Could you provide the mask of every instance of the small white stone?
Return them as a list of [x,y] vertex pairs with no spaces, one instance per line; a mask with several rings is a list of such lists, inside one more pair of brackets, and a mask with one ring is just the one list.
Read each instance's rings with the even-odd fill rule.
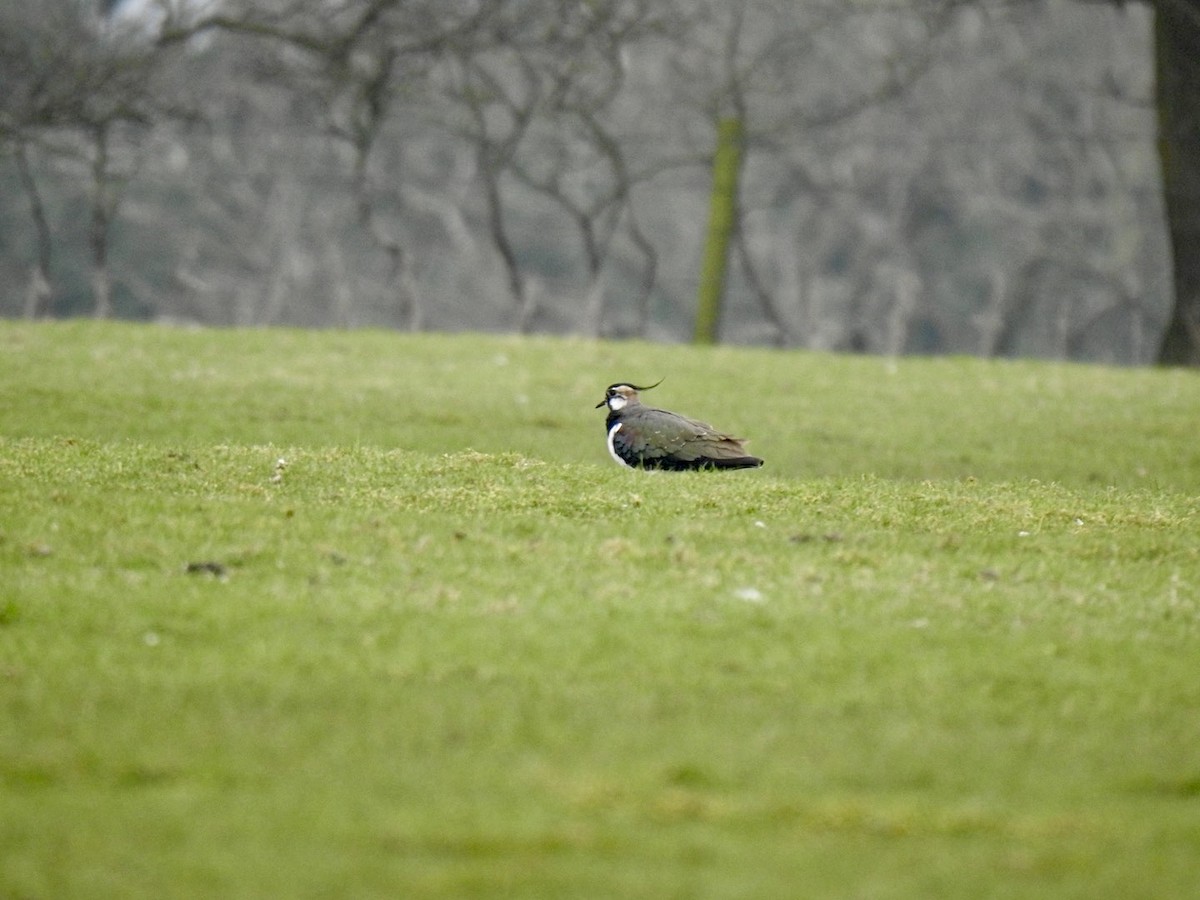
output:
[[734,591],[735,597],[746,602],[756,603],[760,603],[764,602],[765,598],[761,591],[754,587],[741,587]]

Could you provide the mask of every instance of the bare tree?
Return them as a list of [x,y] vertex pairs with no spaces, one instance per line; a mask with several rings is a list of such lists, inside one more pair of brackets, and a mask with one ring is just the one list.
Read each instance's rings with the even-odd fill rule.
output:
[[78,0],[47,0],[34,10],[5,7],[0,18],[0,71],[7,89],[0,101],[0,136],[17,146],[16,156],[38,239],[38,263],[35,269],[33,293],[47,295],[52,257],[45,213],[27,150],[37,146],[43,155],[74,167],[89,196],[90,218],[88,234],[93,312],[98,318],[112,315],[111,232],[125,182],[136,171],[138,146],[146,131],[161,119],[181,113],[163,72],[172,62],[170,55],[159,51],[139,28],[108,19]]
[[36,237],[36,260],[31,267],[24,308],[24,316],[30,319],[53,312],[53,237],[43,197],[29,159],[30,147],[23,139],[13,139],[13,151],[21,184],[28,199],[30,217]]
[[1156,95],[1167,220],[1173,249],[1174,295],[1171,317],[1158,354],[1159,363],[1200,366],[1200,3],[1195,0],[1156,0],[1155,40],[1157,59]]
[[[805,135],[841,123],[902,93],[936,58],[936,39],[958,0],[921,4],[920,14],[885,4],[854,6],[831,2],[812,2],[801,7],[778,0],[755,0],[744,4],[697,3],[699,14],[690,51],[679,56],[677,66],[681,84],[692,86],[693,102],[709,124],[713,149],[707,160],[712,172],[709,230],[701,271],[694,340],[709,344],[718,338],[728,262],[734,247],[745,278],[784,343],[788,340],[785,321],[756,269],[753,255],[741,234],[746,213],[744,173],[753,153],[771,153],[778,145],[806,140]],[[866,28],[868,40],[850,40],[850,34]],[[891,28],[903,16],[907,28]]]
[[[632,0],[479,2],[475,0],[141,0],[157,17],[102,19],[82,0],[49,0],[44,5],[0,5],[0,130],[7,180],[29,229],[19,276],[30,283],[23,310],[46,311],[47,284],[90,267],[93,309],[126,313],[137,296],[157,314],[231,322],[573,330],[593,334],[735,339],[876,352],[964,350],[1096,355],[1101,333],[1116,327],[1150,336],[1161,325],[1154,245],[1131,238],[1127,222],[1153,216],[1144,161],[1104,120],[1121,117],[1077,40],[1062,50],[1070,5],[921,0],[844,3],[833,0]],[[1137,50],[1141,15],[1128,30],[1106,9],[1104,27]],[[59,210],[84,201],[90,213],[65,224]],[[55,308],[66,311],[74,293],[56,291]]]
[[634,162],[626,138],[630,125],[623,116],[621,106],[629,87],[628,59],[641,42],[672,30],[677,23],[661,5],[643,0],[632,2],[615,1],[593,4],[581,20],[569,23],[566,48],[541,48],[540,76],[548,88],[526,144],[526,151],[513,157],[510,174],[516,182],[561,211],[576,235],[583,268],[579,321],[584,333],[603,334],[606,328],[606,270],[617,265],[627,270],[635,290],[631,300],[638,333],[643,329],[658,266],[657,249],[640,226],[633,198],[637,188],[677,162],[662,155]]

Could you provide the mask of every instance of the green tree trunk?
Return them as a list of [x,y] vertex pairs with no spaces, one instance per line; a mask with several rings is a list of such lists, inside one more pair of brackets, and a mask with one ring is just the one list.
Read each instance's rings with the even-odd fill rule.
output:
[[1173,254],[1174,301],[1170,321],[1160,347],[1158,361],[1165,365],[1200,366],[1200,4],[1192,0],[1157,0],[1155,34],[1159,142],[1167,222]]
[[742,162],[743,123],[739,117],[722,119],[718,125],[716,152],[713,159],[713,175],[710,205],[710,214],[700,277],[694,335],[693,339],[695,344],[712,344],[717,341],[721,309],[724,297],[726,274],[736,220],[738,204],[737,192]]

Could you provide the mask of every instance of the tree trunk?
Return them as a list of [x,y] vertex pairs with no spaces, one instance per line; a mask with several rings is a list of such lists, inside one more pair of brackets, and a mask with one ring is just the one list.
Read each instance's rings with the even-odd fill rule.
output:
[[92,171],[93,183],[93,192],[89,240],[91,252],[91,286],[93,301],[93,315],[101,320],[112,317],[111,277],[108,266],[109,234],[112,209],[110,175],[108,171],[108,124],[101,124],[94,129],[94,154]]
[[53,294],[52,277],[53,237],[43,200],[30,164],[26,147],[23,142],[17,142],[14,153],[19,177],[29,201],[30,213],[37,239],[37,260],[31,271],[27,287],[24,313],[26,318],[32,319],[44,314],[51,315]]
[[693,341],[698,344],[712,344],[717,341],[732,237],[736,223],[738,182],[742,163],[743,121],[736,116],[720,120],[718,125],[716,150],[713,160],[713,178],[710,205],[710,215],[700,277],[694,335]]
[[1156,99],[1159,122],[1159,143],[1166,214],[1173,254],[1174,301],[1170,321],[1158,352],[1159,364],[1200,366],[1200,4],[1193,0],[1159,0],[1156,5],[1155,25],[1157,92]]
[[493,246],[500,257],[505,270],[508,290],[515,307],[517,329],[522,335],[530,332],[536,309],[536,301],[528,289],[514,248],[508,234],[499,183],[499,171],[488,168],[486,160],[480,167],[481,174],[485,181],[485,191],[487,199],[489,230]]

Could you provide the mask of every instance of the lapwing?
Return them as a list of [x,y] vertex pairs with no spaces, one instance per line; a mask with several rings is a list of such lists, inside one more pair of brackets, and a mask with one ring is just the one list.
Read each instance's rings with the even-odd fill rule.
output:
[[624,466],[635,468],[673,470],[753,468],[763,466],[763,460],[747,453],[743,440],[718,431],[706,424],[668,411],[642,405],[638,393],[658,386],[662,380],[653,385],[641,387],[625,382],[614,383],[606,389],[605,397],[595,408],[607,406],[606,430],[608,450],[615,461]]

